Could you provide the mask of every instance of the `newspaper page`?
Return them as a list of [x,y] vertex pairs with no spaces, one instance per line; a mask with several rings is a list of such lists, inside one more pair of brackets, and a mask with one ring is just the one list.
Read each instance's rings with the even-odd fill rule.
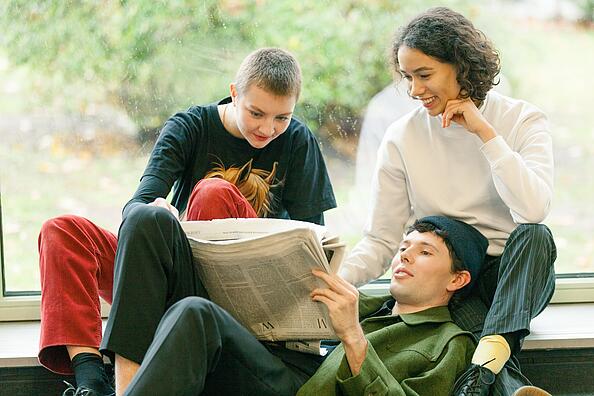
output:
[[344,254],[344,247],[334,238],[329,239],[334,247],[326,250],[321,246],[326,231],[323,226],[289,220],[267,219],[227,219],[208,222],[187,222],[182,224],[188,236],[200,277],[209,295],[210,299],[226,310],[255,335],[258,339],[272,341],[291,340],[336,339],[325,305],[311,300],[310,291],[317,287],[325,287],[324,283],[311,274],[311,270],[316,267],[330,273],[329,259],[337,267]]
[[312,230],[315,234],[318,241],[327,241],[330,243],[338,242],[338,237],[328,237],[326,227],[312,223],[293,220],[280,219],[256,218],[235,219],[231,218],[208,221],[187,221],[181,222],[182,226],[188,237],[212,241],[254,238],[297,228],[304,228]]

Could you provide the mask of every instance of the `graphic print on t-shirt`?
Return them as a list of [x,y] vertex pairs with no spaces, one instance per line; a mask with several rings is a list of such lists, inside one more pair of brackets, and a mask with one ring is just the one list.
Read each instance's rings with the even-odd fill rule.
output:
[[271,189],[281,183],[275,181],[276,173],[278,162],[274,162],[271,171],[251,167],[253,161],[251,158],[247,163],[240,167],[236,167],[232,166],[227,168],[220,162],[213,164],[213,168],[206,174],[204,178],[221,178],[235,185],[253,208],[259,217],[264,217],[273,210],[274,202],[274,196]]

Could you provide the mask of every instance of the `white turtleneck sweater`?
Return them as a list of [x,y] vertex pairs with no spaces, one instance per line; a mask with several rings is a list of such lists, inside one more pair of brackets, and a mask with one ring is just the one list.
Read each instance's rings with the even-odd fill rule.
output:
[[518,223],[541,223],[549,213],[553,192],[553,164],[552,141],[546,116],[538,108],[524,101],[514,99],[490,91],[479,110],[499,135],[483,144],[479,137],[454,122],[447,128],[441,128],[441,116],[432,117],[421,107],[404,116],[389,127],[378,152],[378,159],[372,188],[371,213],[364,231],[364,236],[338,270],[341,276],[355,285],[360,285],[378,277],[386,271],[402,239],[405,228],[417,219],[430,215],[445,215],[475,226],[489,241],[488,254],[496,256],[502,253],[506,240]]

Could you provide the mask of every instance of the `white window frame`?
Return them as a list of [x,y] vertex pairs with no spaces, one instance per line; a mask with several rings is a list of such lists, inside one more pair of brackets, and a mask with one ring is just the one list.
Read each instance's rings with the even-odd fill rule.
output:
[[[0,258],[1,262],[0,281],[0,322],[11,321],[19,321],[40,320],[40,309],[41,295],[28,295],[24,292],[17,295],[9,296],[5,296],[4,288],[5,284],[4,267],[8,264],[4,262],[4,256],[1,201],[0,202]],[[594,302],[594,274],[583,273],[585,274],[564,274],[557,277],[556,282],[556,290],[550,303],[567,303]],[[388,292],[389,285],[387,280],[380,280],[361,287],[363,291],[370,294],[380,294]],[[107,317],[110,306],[105,301],[101,300],[102,310],[102,317]]]
[[[571,303],[594,302],[594,276],[585,276],[577,275],[573,276],[565,275],[559,276],[556,280],[556,288],[551,301],[552,304],[567,303]],[[386,279],[384,282],[373,282],[362,287],[361,290],[369,294],[374,295],[382,294],[388,292],[389,285]]]
[[[40,311],[41,295],[13,296],[4,296],[3,287],[3,282],[0,282],[0,290],[2,293],[0,296],[0,322],[15,321],[25,321],[40,320]],[[102,317],[107,317],[109,313],[110,305],[101,299],[101,307]]]
[[[2,210],[1,193],[0,196],[0,322],[15,321],[23,321],[40,320],[40,313],[41,297],[38,291],[24,291],[5,296],[5,268],[7,264],[4,259],[4,249],[2,219]],[[101,306],[102,318],[108,316],[110,305],[101,299]]]
[[[0,284],[0,322],[7,321],[15,321],[40,320],[40,303],[41,297],[38,295],[32,295],[12,296],[4,297],[4,280]],[[564,275],[563,277],[558,277],[556,281],[556,289],[551,302],[555,304],[562,303],[594,302],[594,277],[590,276],[569,277]],[[376,295],[388,292],[389,286],[387,281],[382,282],[378,281],[366,285],[361,288],[365,293]],[[109,305],[101,299],[102,307],[102,316],[107,317],[109,310]]]

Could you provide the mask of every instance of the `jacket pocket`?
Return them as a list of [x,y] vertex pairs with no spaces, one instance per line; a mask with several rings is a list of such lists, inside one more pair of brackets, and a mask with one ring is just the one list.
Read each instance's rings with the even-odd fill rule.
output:
[[376,379],[366,386],[364,390],[364,396],[382,396],[387,395],[388,389],[388,388],[382,379],[378,376]]

